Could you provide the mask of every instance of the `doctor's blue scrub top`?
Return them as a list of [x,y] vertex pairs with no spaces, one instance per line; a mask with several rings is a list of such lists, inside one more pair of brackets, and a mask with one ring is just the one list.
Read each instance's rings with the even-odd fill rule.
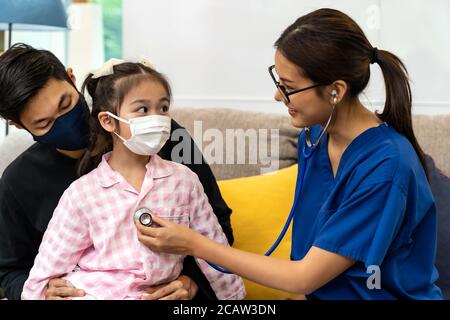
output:
[[[355,138],[342,155],[335,177],[328,156],[328,134],[324,135],[315,152],[307,163],[303,186],[293,220],[291,260],[301,260],[313,246],[356,260],[355,264],[342,274],[306,297],[310,299],[443,299],[440,289],[434,284],[438,277],[435,264],[437,222],[435,203],[424,170],[416,153],[409,141],[392,127],[384,123],[376,127],[370,128]],[[376,284],[374,271],[368,266],[379,266],[380,288],[369,289],[367,283]],[[305,134],[303,130],[298,139],[299,161],[303,161],[301,155],[305,142]],[[321,126],[311,127],[311,141],[316,141],[321,130]]]

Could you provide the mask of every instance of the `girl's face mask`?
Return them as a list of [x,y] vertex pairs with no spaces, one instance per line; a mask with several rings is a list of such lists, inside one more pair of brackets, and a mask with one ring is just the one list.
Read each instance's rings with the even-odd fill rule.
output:
[[125,139],[115,132],[113,133],[121,139],[126,147],[134,153],[148,156],[153,155],[158,153],[167,141],[170,136],[171,128],[171,118],[167,116],[157,115],[152,115],[134,118],[127,120],[121,118],[107,111],[108,115],[116,119],[129,125],[130,126],[131,136],[128,140]]

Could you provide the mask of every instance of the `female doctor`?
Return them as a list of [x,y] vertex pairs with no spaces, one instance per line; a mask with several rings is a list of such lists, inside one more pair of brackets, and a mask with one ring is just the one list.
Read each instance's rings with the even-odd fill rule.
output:
[[[284,260],[242,251],[216,243],[185,227],[154,216],[154,221],[159,227],[146,227],[136,223],[139,240],[153,250],[197,256],[262,285],[306,296],[311,299],[443,299],[440,290],[434,283],[438,276],[434,265],[436,244],[436,209],[428,182],[423,153],[413,133],[411,118],[411,93],[406,69],[402,62],[392,53],[372,47],[361,29],[350,17],[336,10],[320,9],[301,17],[285,30],[276,42],[275,65],[268,69],[276,85],[275,100],[284,102],[296,128],[305,128],[298,138],[299,166],[295,200],[291,214],[293,218],[291,261]],[[380,66],[385,81],[386,95],[384,110],[381,114],[370,112],[357,98],[367,85],[370,77],[370,63]],[[379,284],[369,285],[371,275],[380,278]]]

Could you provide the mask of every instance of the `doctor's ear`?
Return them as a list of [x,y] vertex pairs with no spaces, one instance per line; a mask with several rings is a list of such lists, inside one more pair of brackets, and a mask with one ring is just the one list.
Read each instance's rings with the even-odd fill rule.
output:
[[105,112],[100,112],[98,115],[98,119],[100,123],[100,124],[103,128],[104,129],[109,132],[114,132],[115,130],[115,121]]
[[347,83],[345,81],[339,80],[333,83],[333,84],[329,86],[329,90],[328,91],[330,95],[330,103],[334,105],[337,104],[342,101],[348,89]]

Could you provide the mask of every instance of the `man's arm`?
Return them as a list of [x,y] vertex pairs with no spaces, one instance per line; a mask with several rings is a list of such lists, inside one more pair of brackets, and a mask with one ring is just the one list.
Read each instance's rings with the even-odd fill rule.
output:
[[0,272],[1,284],[1,288],[4,290],[6,298],[10,300],[20,300],[20,299],[24,284],[28,276],[30,269],[20,270],[12,270],[2,269]]
[[33,240],[31,228],[28,221],[24,216],[23,211],[14,195],[9,189],[6,181],[7,177],[3,177],[0,181],[0,287],[2,287],[8,300],[20,300],[20,296],[36,255],[38,248]]
[[181,274],[189,277],[197,284],[198,288],[197,294],[193,298],[194,301],[211,300],[218,300],[209,282],[197,264],[195,260],[192,256],[186,256],[183,263],[183,268]]

